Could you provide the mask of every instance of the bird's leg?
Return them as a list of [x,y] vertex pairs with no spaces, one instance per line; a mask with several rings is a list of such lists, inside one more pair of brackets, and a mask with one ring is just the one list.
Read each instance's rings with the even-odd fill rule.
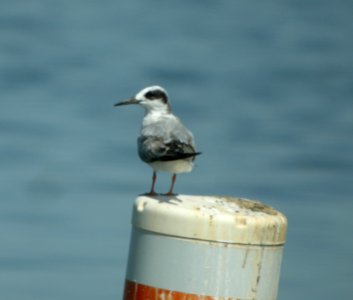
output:
[[172,178],[171,183],[170,189],[166,195],[170,195],[169,196],[173,195],[173,190],[176,178],[176,174],[173,174]]
[[151,190],[150,191],[147,195],[153,196],[151,195],[156,195],[155,191],[154,190],[156,179],[157,178],[156,171],[153,171],[152,182]]

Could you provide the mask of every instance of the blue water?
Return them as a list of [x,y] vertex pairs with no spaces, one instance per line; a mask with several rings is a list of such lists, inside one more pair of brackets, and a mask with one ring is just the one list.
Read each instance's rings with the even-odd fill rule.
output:
[[[278,298],[285,300],[310,299],[352,299],[353,291],[353,27],[352,19],[353,1],[326,1],[214,1],[194,2],[81,0],[43,1],[1,0],[0,5],[0,266],[0,300],[93,299],[121,299],[128,251],[132,204],[137,194],[148,191],[151,179],[151,169],[137,159],[136,141],[143,112],[136,107],[112,108],[114,103],[134,94],[141,88],[151,84],[160,84],[168,90],[174,111],[194,133],[201,154],[193,172],[178,177],[175,191],[186,194],[219,194],[259,199],[285,213],[290,220]],[[169,176],[161,175],[156,188],[163,193],[168,189]]]

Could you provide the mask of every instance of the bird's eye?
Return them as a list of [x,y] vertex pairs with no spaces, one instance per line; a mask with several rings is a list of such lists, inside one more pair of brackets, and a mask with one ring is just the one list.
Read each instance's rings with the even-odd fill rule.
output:
[[150,91],[146,93],[145,96],[147,99],[151,99],[155,98],[153,93],[154,92]]

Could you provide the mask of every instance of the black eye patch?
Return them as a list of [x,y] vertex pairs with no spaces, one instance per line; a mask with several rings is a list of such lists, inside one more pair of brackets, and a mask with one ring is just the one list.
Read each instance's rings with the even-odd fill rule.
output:
[[153,92],[151,91],[150,91],[146,93],[145,96],[146,98],[151,100],[156,98]]
[[151,90],[153,91],[148,91],[145,95],[146,98],[150,100],[160,99],[163,100],[164,103],[167,103],[167,96],[163,91],[159,90]]

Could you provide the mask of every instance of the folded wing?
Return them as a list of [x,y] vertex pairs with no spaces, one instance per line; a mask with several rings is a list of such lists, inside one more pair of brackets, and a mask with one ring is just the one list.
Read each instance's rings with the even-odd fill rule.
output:
[[142,160],[148,163],[159,161],[170,161],[189,158],[201,154],[200,152],[196,152],[193,146],[189,144],[182,142],[178,140],[173,140],[168,142],[164,142],[162,138],[155,137],[149,136],[141,136],[138,140],[138,145],[139,155]]

